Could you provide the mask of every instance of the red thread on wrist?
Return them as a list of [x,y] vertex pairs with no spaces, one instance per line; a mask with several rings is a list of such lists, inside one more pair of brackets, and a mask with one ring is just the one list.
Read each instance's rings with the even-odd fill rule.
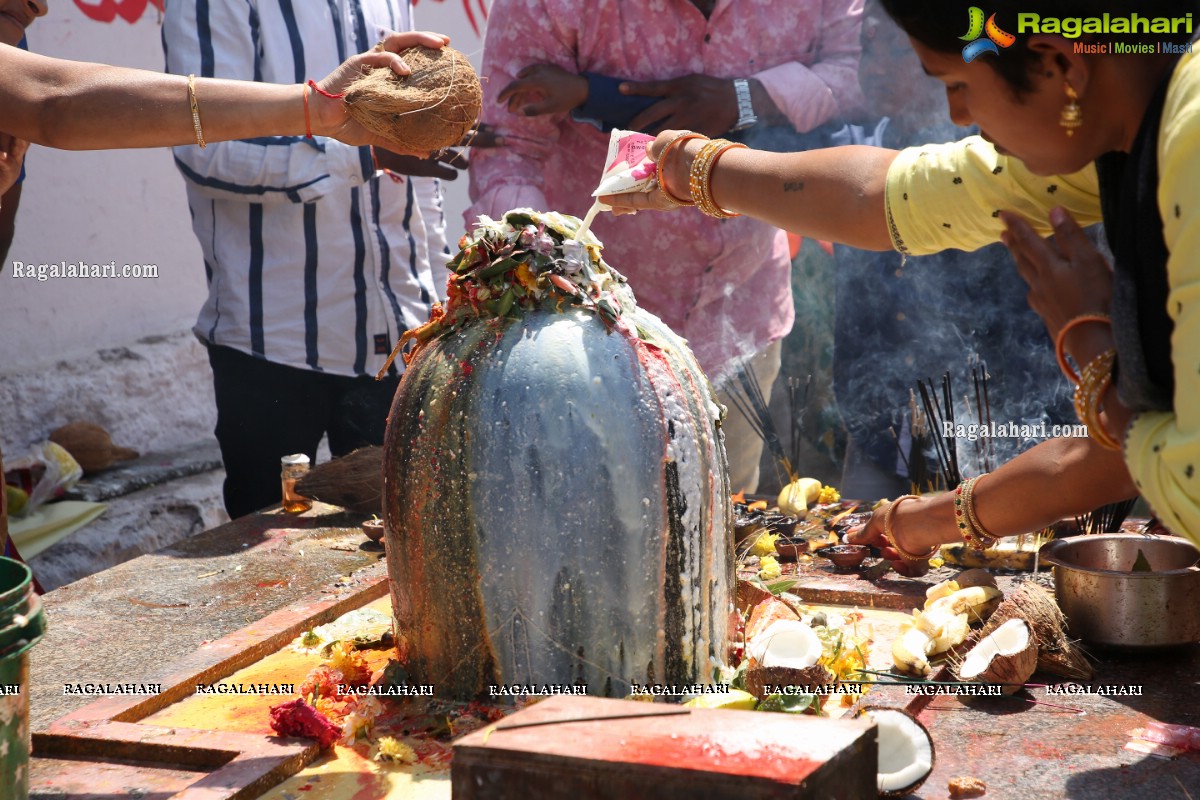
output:
[[341,99],[345,97],[345,93],[333,94],[322,89],[314,80],[310,79],[306,84],[323,96],[330,99]]

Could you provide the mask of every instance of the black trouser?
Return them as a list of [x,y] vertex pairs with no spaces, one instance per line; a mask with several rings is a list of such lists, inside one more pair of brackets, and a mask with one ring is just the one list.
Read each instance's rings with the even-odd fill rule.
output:
[[233,519],[281,501],[280,458],[291,453],[305,453],[313,460],[321,438],[328,433],[330,452],[336,457],[363,446],[382,443],[386,419],[399,379],[391,376],[379,382],[370,377],[345,377],[280,365],[226,347],[211,345],[208,349],[214,380],[218,418],[216,432],[225,468],[224,499],[227,512]]

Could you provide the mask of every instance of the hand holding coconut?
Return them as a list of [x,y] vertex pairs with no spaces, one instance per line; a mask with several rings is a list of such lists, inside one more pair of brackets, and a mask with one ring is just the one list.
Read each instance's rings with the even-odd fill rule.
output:
[[[380,145],[397,152],[424,155],[459,142],[479,113],[479,79],[462,56],[446,48],[447,36],[426,32],[389,33],[373,51],[350,57],[324,79],[301,86],[171,75],[49,58],[0,44],[0,71],[13,78],[0,85],[0,129],[17,139],[60,149],[83,150],[175,146],[268,136],[330,136],[352,145]],[[380,103],[379,96],[407,105],[401,112]],[[454,65],[448,73],[426,68],[430,62]]]
[[316,87],[320,102],[321,123],[331,136],[351,144],[370,144],[398,154],[422,157],[459,143],[474,124],[480,109],[482,93],[478,77],[464,55],[446,46],[450,37],[430,32],[389,33],[372,51],[349,59]]
[[[482,105],[482,89],[473,67],[462,53],[446,46],[449,37],[425,33],[423,41],[412,41],[413,34],[390,34],[375,47],[378,55],[390,60],[369,66],[377,67],[354,76],[348,61],[334,75],[354,78],[345,89],[345,113],[373,137],[369,143],[385,147],[394,152],[424,156],[459,143],[476,122]],[[391,60],[393,48],[402,47],[397,64]],[[369,53],[359,58],[369,59]]]

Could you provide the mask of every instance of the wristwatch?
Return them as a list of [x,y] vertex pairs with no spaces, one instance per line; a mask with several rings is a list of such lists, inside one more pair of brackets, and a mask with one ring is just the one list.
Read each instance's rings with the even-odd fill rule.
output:
[[736,132],[749,128],[757,123],[758,119],[754,111],[748,79],[734,79],[733,81],[738,108],[738,119],[731,130]]

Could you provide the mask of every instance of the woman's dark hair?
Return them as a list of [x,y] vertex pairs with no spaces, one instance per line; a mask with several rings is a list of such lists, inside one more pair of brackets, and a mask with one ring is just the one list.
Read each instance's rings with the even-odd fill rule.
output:
[[[1067,19],[1101,17],[1106,13],[1116,17],[1126,17],[1135,14],[1144,18],[1164,17],[1173,18],[1193,13],[1196,30],[1200,32],[1200,0],[1037,0],[992,0],[992,5],[987,5],[988,0],[879,0],[886,12],[909,37],[936,52],[959,53],[967,43],[961,37],[968,31],[970,8],[977,5],[989,18],[994,12],[997,26],[1009,33],[1018,34],[1018,13],[1035,12],[1043,18]],[[983,56],[1018,97],[1033,89],[1031,76],[1039,63],[1039,56],[1027,47],[1026,36],[1017,34],[1016,42],[996,55]],[[1112,39],[1132,43],[1169,41],[1180,44],[1191,41],[1194,34],[1181,32],[1176,34],[1150,33],[1100,34],[1101,40]],[[1087,42],[1097,38],[1098,34],[1081,34],[1077,41]]]

